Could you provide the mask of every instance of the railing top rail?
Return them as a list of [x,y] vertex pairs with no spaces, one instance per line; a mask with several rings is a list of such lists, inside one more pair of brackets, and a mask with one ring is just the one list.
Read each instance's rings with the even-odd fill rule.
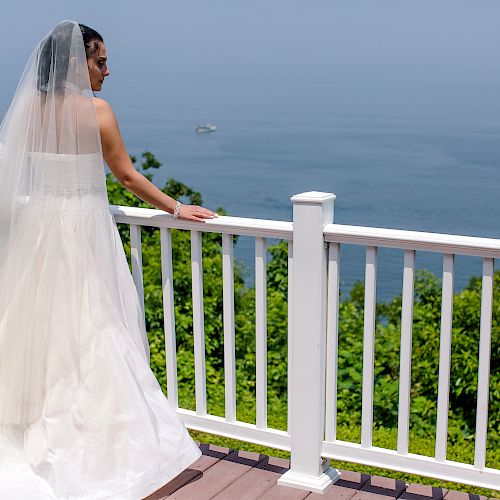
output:
[[293,232],[292,222],[261,219],[255,219],[238,217],[220,216],[214,219],[208,219],[204,222],[191,221],[180,219],[174,219],[172,215],[162,210],[145,208],[110,205],[110,211],[115,218],[116,222],[158,227],[171,228],[238,235],[272,238],[291,240]]
[[435,252],[496,258],[500,258],[500,239],[425,232],[369,227],[335,224],[327,224],[324,228],[325,241],[343,243],[395,248],[419,250]]
[[[416,250],[496,258],[500,258],[500,239],[393,229],[336,224],[329,224],[324,227],[325,241],[343,243]],[[110,210],[117,222],[128,223],[157,227],[161,227],[249,236],[262,237],[292,240],[293,234],[293,222],[237,217],[221,216],[201,222],[174,219],[171,214],[161,210],[133,207],[110,205]]]

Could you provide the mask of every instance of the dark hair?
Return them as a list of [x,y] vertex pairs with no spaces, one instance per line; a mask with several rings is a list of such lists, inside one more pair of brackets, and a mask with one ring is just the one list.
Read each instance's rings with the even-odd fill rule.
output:
[[[46,92],[51,70],[54,72],[53,78],[55,90],[59,89],[63,86],[67,76],[70,45],[69,43],[60,43],[61,40],[70,39],[72,35],[75,24],[70,22],[62,22],[42,41],[39,52],[37,75],[37,87],[39,91]],[[78,24],[82,35],[87,59],[93,55],[98,48],[98,43],[103,41],[102,36],[96,31],[83,24]]]
[[104,42],[102,36],[95,30],[83,24],[79,24],[80,29],[83,37],[87,59],[97,51],[98,47],[98,42]]

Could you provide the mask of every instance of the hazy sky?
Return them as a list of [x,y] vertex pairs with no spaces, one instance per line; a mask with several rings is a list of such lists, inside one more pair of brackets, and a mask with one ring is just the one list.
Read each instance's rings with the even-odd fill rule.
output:
[[254,81],[263,88],[269,83],[306,80],[367,86],[398,82],[446,83],[484,86],[500,95],[500,0],[264,0],[242,1],[238,0],[124,1],[24,0],[3,3],[0,36],[0,60],[2,71],[0,86],[0,115],[4,112],[9,103],[29,54],[40,38],[62,19],[71,19],[87,24],[101,32],[107,44],[111,77],[107,80],[105,90],[111,94],[141,98],[146,102],[149,96],[168,90],[168,82],[185,80],[223,82],[228,86],[237,85],[240,78]]

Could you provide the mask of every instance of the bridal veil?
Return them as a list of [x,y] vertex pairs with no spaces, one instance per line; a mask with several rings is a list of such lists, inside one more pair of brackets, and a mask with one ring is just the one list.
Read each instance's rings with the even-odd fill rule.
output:
[[90,344],[82,336],[92,328],[87,323],[105,312],[93,305],[99,300],[110,318],[125,318],[124,330],[133,331],[140,327],[142,352],[149,360],[149,347],[141,313],[132,299],[113,296],[122,284],[124,270],[118,266],[115,251],[122,252],[109,224],[102,224],[103,217],[110,217],[98,124],[88,71],[85,48],[79,25],[72,21],[62,21],[38,43],[29,59],[10,106],[0,128],[0,424],[26,426],[38,419],[49,394],[64,378],[78,374]]

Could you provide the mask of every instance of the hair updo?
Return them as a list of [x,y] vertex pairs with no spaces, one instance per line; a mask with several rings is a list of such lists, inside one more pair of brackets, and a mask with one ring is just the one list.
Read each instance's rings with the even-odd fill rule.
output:
[[[37,72],[37,89],[42,92],[47,92],[51,70],[53,72],[54,90],[59,90],[63,88],[67,77],[70,46],[74,27],[74,23],[68,22],[59,25],[42,41],[39,52],[39,56]],[[78,24],[81,32],[85,49],[86,57],[88,60],[98,49],[99,43],[104,41],[102,36],[95,30],[83,24]]]
[[97,51],[99,42],[104,42],[103,38],[98,32],[91,28],[83,24],[79,24],[80,29],[82,34],[85,47],[86,55],[87,59],[93,55]]

